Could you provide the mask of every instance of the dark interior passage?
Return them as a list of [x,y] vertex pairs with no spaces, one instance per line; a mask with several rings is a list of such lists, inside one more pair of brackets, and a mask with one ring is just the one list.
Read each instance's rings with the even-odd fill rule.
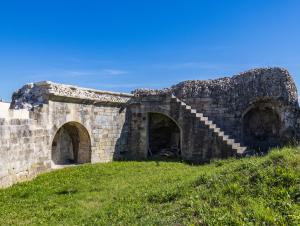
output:
[[244,139],[245,144],[250,148],[258,151],[265,152],[271,148],[280,146],[280,134],[279,136],[280,128],[280,118],[278,114],[270,107],[264,106],[257,106],[249,111],[244,117],[243,123]]
[[180,157],[181,153],[180,146],[180,130],[176,123],[171,119],[163,114],[155,113],[149,113],[149,148],[148,152],[149,156],[162,156],[170,158],[176,158]]
[[60,165],[71,164],[82,163],[86,163],[91,161],[91,146],[90,139],[89,135],[87,131],[83,126],[78,123],[71,122],[64,125],[59,129],[54,138],[52,145],[52,160],[54,164]]

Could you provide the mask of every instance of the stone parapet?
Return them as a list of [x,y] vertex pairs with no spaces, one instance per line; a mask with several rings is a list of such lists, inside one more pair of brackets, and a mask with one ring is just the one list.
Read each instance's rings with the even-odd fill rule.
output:
[[13,94],[11,106],[10,107],[14,109],[30,109],[33,107],[38,106],[42,104],[48,104],[49,100],[53,100],[63,102],[83,103],[92,104],[102,103],[121,104],[127,103],[132,96],[132,94],[113,92],[90,89],[67,85],[59,84],[47,81],[41,82],[28,84],[24,86]]

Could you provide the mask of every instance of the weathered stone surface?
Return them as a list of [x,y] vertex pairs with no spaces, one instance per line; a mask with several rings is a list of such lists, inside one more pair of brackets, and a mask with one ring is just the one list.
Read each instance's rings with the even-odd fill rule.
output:
[[256,97],[272,97],[280,99],[288,103],[297,105],[298,101],[297,89],[294,82],[287,70],[280,68],[260,68],[258,69],[254,69],[241,73],[230,78],[228,77],[212,80],[191,80],[185,81],[171,87],[160,90],[144,89],[138,89],[132,92],[136,96],[162,95],[174,93],[179,99],[196,98],[206,98],[214,100],[216,103],[218,99],[225,99],[222,101],[227,103],[227,105],[232,104],[236,104],[236,102],[230,102],[236,100],[240,102],[246,102]]
[[298,103],[298,96],[295,84],[291,76],[286,69],[279,68],[262,68],[255,69],[241,73],[230,78],[229,77],[213,80],[202,81],[198,80],[185,81],[171,87],[172,88],[161,90],[151,90],[141,89],[133,92],[136,98],[143,98],[142,102],[153,100],[153,97],[174,94],[180,99],[183,100],[193,108],[202,113],[215,123],[224,131],[238,142],[245,144],[245,134],[247,134],[244,121],[246,114],[254,108],[259,109],[269,107],[279,115],[280,123],[280,134],[278,143],[287,143],[289,139],[284,138],[284,137],[298,134],[297,114],[299,114]]
[[125,103],[133,96],[129,94],[104,91],[89,89],[73,86],[54,83],[47,81],[43,82],[28,84],[24,86],[13,94],[11,108],[16,109],[30,109],[33,107],[38,106],[42,104],[47,104],[49,100],[59,100],[67,102],[78,101],[76,102],[97,103],[101,102],[108,103]]
[[[286,70],[279,68],[264,68],[251,70],[229,78],[203,81],[185,81],[166,89],[159,90],[139,89],[130,94],[118,93],[88,89],[49,82],[43,82],[26,85],[13,94],[13,100],[9,107],[7,103],[0,103],[0,187],[8,186],[19,181],[30,179],[42,172],[55,168],[61,164],[77,164],[89,162],[105,162],[124,158],[139,159],[147,159],[153,148],[153,153],[172,153],[183,160],[201,163],[209,161],[214,158],[223,158],[244,152],[244,148],[266,151],[270,147],[283,145],[300,139],[300,114],[297,91],[294,81]],[[160,142],[159,137],[165,139]]]
[[[29,179],[42,172],[55,168],[57,164],[66,164],[68,159],[69,163],[100,162],[105,162],[120,158],[120,153],[127,150],[127,140],[126,138],[128,131],[126,124],[126,110],[122,108],[132,95],[127,94],[99,91],[63,85],[55,84],[50,82],[33,84],[26,85],[14,94],[11,109],[3,108],[0,121],[0,186],[8,186],[16,182]],[[60,133],[65,128],[69,129],[69,133]],[[62,153],[56,153],[54,149],[58,149]],[[68,125],[80,125],[74,127]],[[75,128],[79,128],[78,132]]]

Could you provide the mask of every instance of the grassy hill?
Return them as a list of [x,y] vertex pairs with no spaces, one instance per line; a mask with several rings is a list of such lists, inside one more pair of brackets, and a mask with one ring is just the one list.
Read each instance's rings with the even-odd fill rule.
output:
[[300,225],[300,148],[287,148],[282,150],[275,150],[265,157],[256,157],[232,160],[215,161],[211,164],[202,166],[193,166],[182,163],[166,162],[116,162],[104,164],[87,165],[59,170],[41,175],[33,181],[19,184],[4,190],[0,190],[0,225]]

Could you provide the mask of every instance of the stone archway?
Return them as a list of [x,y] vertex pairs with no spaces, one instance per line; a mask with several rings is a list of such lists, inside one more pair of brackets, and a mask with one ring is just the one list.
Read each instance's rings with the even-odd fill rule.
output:
[[181,131],[180,127],[176,124],[174,120],[167,116],[163,114],[159,113],[149,113],[148,116],[149,121],[148,122],[148,157],[163,158],[181,158]]
[[52,151],[51,155],[53,163],[56,165],[79,164],[91,162],[91,143],[89,134],[87,130],[84,126],[79,123],[75,122],[70,122],[63,125],[56,133],[52,143]]
[[243,139],[246,146],[252,149],[262,152],[266,152],[271,148],[280,146],[280,136],[281,122],[279,114],[277,113],[271,105],[265,104],[257,104],[246,113],[243,118]]

